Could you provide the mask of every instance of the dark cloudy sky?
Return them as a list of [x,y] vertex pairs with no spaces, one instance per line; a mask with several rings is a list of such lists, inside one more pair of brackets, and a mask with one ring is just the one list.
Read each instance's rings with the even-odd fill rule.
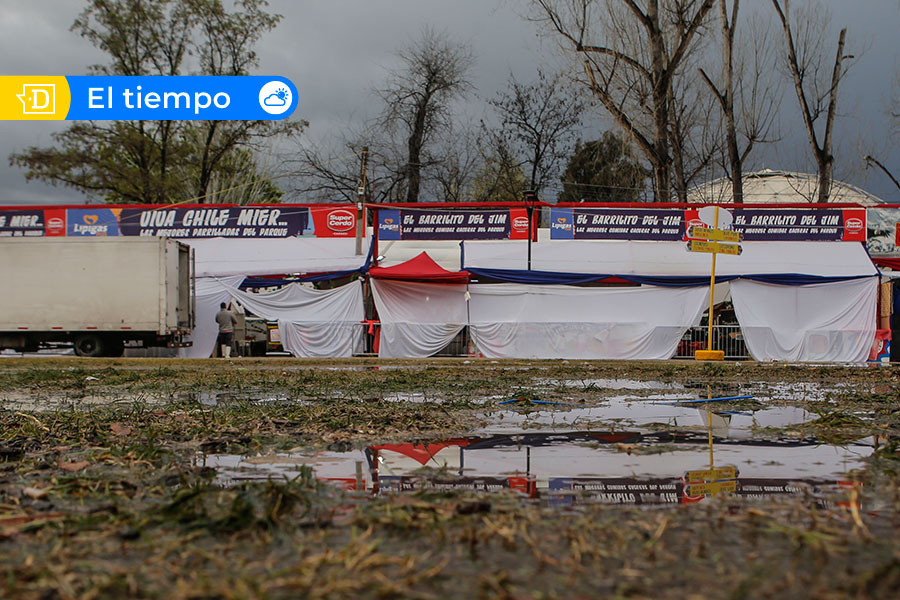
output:
[[[555,39],[541,36],[536,25],[522,18],[525,0],[271,0],[271,11],[285,15],[281,25],[259,45],[260,73],[289,76],[298,87],[300,106],[294,116],[310,121],[310,139],[327,139],[329,134],[358,125],[377,111],[372,90],[384,81],[387,71],[397,65],[395,52],[430,26],[472,46],[477,60],[472,79],[476,92],[464,111],[472,119],[485,114],[484,101],[504,87],[511,71],[520,81],[532,78],[539,67],[552,71],[564,64]],[[900,0],[828,0],[820,2],[831,10],[833,31],[828,48],[831,55],[840,25],[848,27],[848,46],[857,59],[841,87],[840,110],[836,139],[837,175],[892,202],[900,202],[900,192],[880,172],[866,171],[860,156],[873,153],[900,176],[900,156],[887,114],[900,70],[900,44],[896,43],[900,25]],[[84,4],[79,0],[4,0],[0,15],[0,74],[83,75],[88,65],[106,60],[103,54],[68,29]],[[0,121],[0,204],[81,203],[85,198],[74,190],[25,181],[22,170],[8,166],[7,155],[30,145],[49,145],[52,133],[65,127],[62,123]],[[801,125],[794,111],[796,99],[787,86],[783,98],[782,140],[756,157],[754,167],[793,170],[813,170]],[[598,137],[604,119],[594,119],[580,137],[587,139]],[[768,0],[745,0],[744,6],[759,10],[768,9]]]

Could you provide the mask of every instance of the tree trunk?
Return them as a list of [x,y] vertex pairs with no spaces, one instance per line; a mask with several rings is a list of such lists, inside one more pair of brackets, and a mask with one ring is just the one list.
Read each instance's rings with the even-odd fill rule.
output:
[[819,145],[814,121],[820,114],[818,104],[814,108],[810,108],[810,101],[803,87],[803,79],[809,65],[800,65],[794,42],[787,1],[783,10],[777,0],[771,0],[782,24],[786,42],[789,63],[795,90],[800,106],[801,114],[818,170],[816,202],[826,203],[830,195],[832,180],[834,158],[831,153],[833,124],[836,113],[838,87],[842,74],[843,51],[846,37],[846,27],[840,31],[829,91],[823,142]]
[[211,179],[212,171],[210,156],[210,151],[218,125],[218,121],[210,121],[203,149],[197,190],[196,195],[199,203],[209,203],[211,199],[207,197],[208,188]]
[[654,162],[656,189],[656,202],[668,202],[670,198],[670,172],[671,158],[669,152],[669,115],[670,105],[669,100],[671,79],[668,73],[668,57],[662,32],[659,27],[658,0],[651,0],[648,4],[646,13],[647,23],[646,29],[650,41],[652,88],[654,120]]
[[839,83],[842,75],[842,63],[844,56],[843,54],[847,28],[843,28],[840,32],[832,76],[823,145],[821,153],[817,158],[819,162],[819,187],[818,202],[823,203],[827,202],[829,197],[833,178],[833,168],[834,158],[831,152],[833,124],[836,113],[837,96]]
[[421,181],[421,154],[424,140],[428,106],[431,99],[431,94],[427,92],[417,105],[411,133],[408,142],[407,185],[406,201],[410,203],[418,203]]
[[739,204],[743,203],[742,167],[741,156],[738,147],[734,111],[733,55],[734,32],[739,6],[739,0],[733,0],[733,10],[730,25],[725,0],[720,0],[720,11],[723,47],[723,64],[724,90],[722,96],[723,111],[726,133],[726,143],[729,160],[733,195],[732,193],[733,202]]

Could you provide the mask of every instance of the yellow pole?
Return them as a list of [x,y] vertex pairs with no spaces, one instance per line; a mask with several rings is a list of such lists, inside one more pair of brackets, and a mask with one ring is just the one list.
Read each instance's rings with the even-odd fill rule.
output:
[[[714,298],[715,275],[716,269],[716,258],[717,254],[714,250],[712,253],[712,262],[710,286],[709,300],[708,327],[708,343],[707,350],[711,352],[713,349],[712,345]],[[715,206],[715,224],[713,225],[713,229],[718,229],[718,213],[719,207]]]
[[[710,470],[714,469],[713,446],[712,421],[712,413],[709,403],[707,405],[708,439],[709,452],[710,466]],[[707,385],[708,399],[711,400],[711,386]]]
[[[720,350],[714,351],[712,343],[713,335],[714,299],[714,294],[716,263],[716,258],[717,254],[714,249],[712,253],[712,261],[709,296],[708,331],[708,337],[707,350],[697,350],[695,353],[695,359],[700,360],[724,360],[724,352]],[[718,230],[718,219],[719,207],[716,205],[714,213],[714,223],[710,229]],[[715,239],[710,243],[715,244]]]

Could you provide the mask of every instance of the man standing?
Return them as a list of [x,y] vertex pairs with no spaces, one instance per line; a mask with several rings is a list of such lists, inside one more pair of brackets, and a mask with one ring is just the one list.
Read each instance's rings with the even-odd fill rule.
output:
[[233,313],[226,309],[226,303],[222,302],[220,305],[220,311],[216,314],[215,319],[218,325],[218,337],[217,342],[220,347],[221,353],[224,358],[229,359],[232,350],[234,326],[236,325],[237,321]]

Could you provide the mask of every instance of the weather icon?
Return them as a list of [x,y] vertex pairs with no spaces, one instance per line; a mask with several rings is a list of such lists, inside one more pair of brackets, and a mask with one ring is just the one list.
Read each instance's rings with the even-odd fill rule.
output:
[[284,88],[279,88],[276,92],[271,94],[264,98],[264,106],[285,106],[289,97],[289,92]]
[[262,108],[268,113],[274,115],[281,115],[290,109],[294,103],[291,92],[283,81],[271,81],[263,85],[259,93],[259,101]]

